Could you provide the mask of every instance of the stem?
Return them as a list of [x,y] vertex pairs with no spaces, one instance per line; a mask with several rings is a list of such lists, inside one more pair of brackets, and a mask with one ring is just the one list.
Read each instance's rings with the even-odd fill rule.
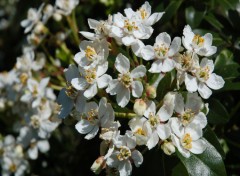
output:
[[55,85],[51,83],[50,86],[52,89],[60,91],[63,87],[56,85]]
[[80,40],[78,36],[78,28],[76,22],[75,11],[73,11],[72,14],[72,16],[67,16],[66,19],[67,17],[67,21],[72,31],[73,37],[75,42],[77,46],[80,44]]
[[166,175],[165,166],[164,153],[162,151],[162,159],[163,171],[163,175],[165,176]]
[[115,116],[121,118],[133,118],[137,116],[135,113],[127,113],[119,112],[115,112]]

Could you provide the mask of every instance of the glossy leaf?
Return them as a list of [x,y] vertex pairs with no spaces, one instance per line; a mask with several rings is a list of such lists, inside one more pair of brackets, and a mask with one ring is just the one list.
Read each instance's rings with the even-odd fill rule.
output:
[[186,8],[185,13],[186,22],[193,28],[194,28],[198,27],[202,20],[205,14],[205,12],[198,11],[191,6],[191,7]]
[[228,113],[226,109],[219,100],[213,99],[212,98],[209,102],[209,112],[207,116],[208,122],[212,124],[222,124],[226,123],[229,119],[230,118]]
[[205,20],[218,30],[221,31],[221,30],[223,27],[223,26],[211,12],[210,14],[209,14],[205,16]]
[[177,155],[186,168],[190,176],[197,176],[201,175],[206,176],[227,176],[224,164],[221,156],[215,148],[206,140],[207,147],[205,151],[201,154],[197,155],[192,154],[191,157],[187,158],[183,157],[178,151],[177,154]]

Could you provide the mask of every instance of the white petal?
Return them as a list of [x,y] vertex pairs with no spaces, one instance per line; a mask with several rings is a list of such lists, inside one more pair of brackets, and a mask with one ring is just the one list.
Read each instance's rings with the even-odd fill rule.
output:
[[190,151],[195,154],[200,154],[204,152],[206,148],[206,144],[204,140],[200,139],[196,141],[192,141],[192,149],[191,147]]
[[168,52],[168,55],[171,56],[175,55],[180,49],[181,45],[181,38],[179,37],[175,37],[172,42],[170,48]]
[[38,141],[37,143],[38,149],[41,151],[39,152],[46,153],[48,150],[49,152],[50,146],[50,145],[48,141],[49,140],[40,140],[42,141]]
[[114,79],[110,81],[107,89],[106,90],[107,93],[110,93],[110,95],[116,95],[120,87],[120,85],[121,85],[117,79]]
[[84,36],[86,38],[90,40],[95,40],[97,37],[98,36],[94,33],[82,31],[79,33]]
[[88,84],[85,79],[81,78],[75,78],[73,79],[72,79],[71,83],[74,88],[78,90],[85,90]]
[[157,131],[159,138],[163,140],[167,139],[170,135],[171,134],[171,130],[168,124],[163,124],[165,125],[161,124],[157,126]]
[[182,42],[184,46],[187,50],[191,50],[191,46],[194,35],[195,35],[192,31],[191,27],[188,25],[187,24],[184,28],[183,33],[184,36],[182,38]]
[[199,97],[197,93],[189,93],[188,92],[187,97],[185,108],[188,109],[190,109],[194,112],[199,112],[201,108],[203,105],[203,103],[201,97]]
[[158,73],[162,72],[163,62],[162,60],[158,60],[154,62],[153,62],[150,69],[149,68],[149,72],[154,73]]
[[194,118],[192,122],[190,123],[194,123],[200,125],[201,128],[203,129],[207,124],[207,119],[204,113],[203,112],[199,112]]
[[214,65],[213,60],[210,60],[206,58],[204,58],[201,60],[200,67],[203,68],[207,66],[208,66],[210,74],[211,73],[212,73],[214,69]]
[[89,17],[88,22],[88,24],[90,28],[91,29],[95,29],[99,26],[100,22],[94,19],[90,19]]
[[185,133],[189,133],[191,136],[192,140],[198,140],[201,136],[202,138],[203,133],[202,135],[202,129],[199,124],[191,123],[185,128]]
[[212,92],[204,83],[200,83],[198,87],[198,91],[202,98],[207,99],[211,96]]
[[132,84],[132,95],[135,97],[140,97],[142,94],[143,90],[143,86],[141,82],[139,81],[133,81]]
[[175,62],[171,59],[168,58],[164,60],[162,66],[162,72],[168,72],[172,70],[175,66]]
[[78,112],[83,113],[85,108],[86,103],[86,99],[83,95],[82,93],[78,95],[76,100],[76,104],[75,107]]
[[141,51],[144,46],[145,46],[143,42],[140,40],[136,40],[136,43],[132,44],[131,47],[132,50],[135,55],[139,57],[142,57]]
[[136,41],[136,40],[133,36],[129,35],[130,36],[126,36],[122,38],[122,43],[127,46],[129,46],[135,43]]
[[132,153],[132,156],[131,156],[133,160],[136,167],[138,167],[142,164],[143,160],[143,156],[142,155],[138,150],[134,150]]
[[203,36],[204,40],[204,47],[210,47],[212,45],[212,41],[213,37],[211,33],[208,33]]
[[205,56],[207,57],[212,55],[216,53],[217,51],[217,47],[213,46],[209,46],[211,47],[208,47],[207,52]]
[[95,125],[93,125],[88,121],[83,119],[79,121],[75,126],[76,130],[80,133],[82,134],[86,134],[93,130],[94,126]]
[[116,99],[119,106],[124,107],[127,105],[130,99],[130,90],[126,88],[121,85],[121,88],[119,88],[119,92],[117,94],[117,99]]
[[84,91],[84,96],[88,99],[90,99],[94,97],[97,93],[98,92],[97,85],[95,82],[94,84],[90,85],[90,87]]
[[173,143],[178,149],[178,150],[184,157],[189,158],[190,156],[190,152],[189,151],[184,149],[181,145],[179,140],[175,135],[171,135],[171,140],[172,138]]
[[151,134],[151,135],[147,143],[147,146],[149,150],[156,146],[159,141],[159,137],[156,130]]
[[132,166],[129,160],[127,160],[120,162],[120,163],[118,167],[118,171],[119,169],[120,176],[127,176],[131,175],[132,170]]
[[125,13],[127,18],[131,19],[135,14],[135,12],[131,9],[133,8],[126,8],[125,10],[124,8],[124,13]]
[[79,73],[78,69],[74,64],[70,64],[68,68],[66,69],[64,69],[64,74],[67,81],[72,82],[70,81],[74,78],[78,78],[79,77]]
[[189,92],[193,92],[197,91],[198,87],[198,85],[196,77],[194,77],[188,74],[186,74],[185,77],[185,82],[186,88]]
[[179,93],[180,94],[176,94],[175,103],[175,111],[180,114],[182,114],[184,111],[184,100],[183,96]]
[[214,73],[212,73],[209,78],[206,82],[206,83],[208,86],[209,87],[212,89],[216,90],[221,88],[223,87],[225,82],[221,76],[217,75]]
[[146,61],[154,59],[155,55],[155,53],[153,47],[149,45],[148,45],[144,47],[143,47],[141,51],[141,54],[144,60],[148,60]]
[[137,67],[131,71],[131,77],[134,78],[139,78],[145,76],[146,72],[146,70],[145,66],[141,65]]
[[102,89],[103,88],[107,87],[109,83],[112,79],[113,78],[109,75],[105,74],[103,75],[99,78],[97,80],[98,88]]
[[121,53],[119,54],[118,55],[115,62],[115,66],[118,71],[118,72],[123,73],[125,73],[129,71],[130,67],[130,63],[128,58],[122,54]]
[[96,125],[84,138],[88,140],[89,140],[95,137],[97,134],[99,130],[99,127]]
[[156,110],[156,106],[154,102],[152,101],[148,101],[147,104],[147,108],[145,112],[144,111],[144,116],[148,118],[150,113],[153,113],[155,116]]
[[154,41],[158,44],[163,44],[167,46],[165,47],[169,47],[171,42],[171,38],[170,35],[165,32],[160,33],[156,38],[156,41]]
[[157,114],[160,118],[161,121],[166,121],[172,116],[173,112],[174,106],[169,104],[170,105],[163,104],[163,106],[161,107],[157,113]]
[[30,158],[34,160],[37,159],[38,155],[38,149],[35,145],[34,147],[30,147],[28,150],[29,159]]
[[116,156],[116,154],[115,154],[111,155],[111,156],[107,158],[106,163],[107,165],[111,167],[115,167],[115,168],[119,165],[119,161]]
[[164,13],[165,12],[161,13],[153,13],[147,20],[145,24],[150,26],[154,24],[158,21],[159,21],[162,16]]
[[182,135],[183,137],[184,131],[184,130],[179,119],[177,118],[171,118],[169,121],[170,126],[172,130],[175,134],[176,136],[180,138]]
[[90,63],[85,56],[85,52],[81,51],[82,52],[77,52],[79,53],[75,54],[74,59],[74,61],[82,67],[86,66]]
[[67,96],[65,91],[67,90],[65,88],[61,90],[58,96],[57,100],[58,104],[62,105],[61,106],[60,113],[59,111],[58,117],[62,119],[69,115],[72,109],[74,104],[73,105],[73,100]]

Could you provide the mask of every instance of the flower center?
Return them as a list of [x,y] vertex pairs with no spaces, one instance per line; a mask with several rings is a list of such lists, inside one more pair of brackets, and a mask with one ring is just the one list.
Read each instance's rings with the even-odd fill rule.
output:
[[193,110],[190,109],[186,109],[184,113],[182,115],[182,117],[181,115],[183,125],[187,125],[192,119],[194,117],[195,113],[191,111]]
[[24,85],[26,85],[28,79],[28,75],[26,73],[22,73],[20,76],[20,82]]
[[13,173],[16,172],[17,168],[16,164],[12,163],[9,167],[9,171]]
[[119,74],[118,76],[118,80],[127,88],[129,88],[131,86],[133,79],[131,77],[130,73],[128,72],[124,74]]
[[160,122],[159,118],[157,118],[159,117],[152,114],[154,113],[150,113],[149,118],[148,120],[151,126],[154,127]]
[[118,155],[117,156],[118,160],[121,161],[128,159],[131,155],[131,152],[129,148],[125,146],[122,146],[120,149],[120,151]]
[[192,41],[192,42],[198,46],[203,46],[204,40],[204,38],[197,34],[198,35],[195,35]]
[[138,135],[146,136],[146,135],[145,131],[141,128],[139,127],[135,132],[135,134],[140,134]]
[[200,79],[205,80],[203,81],[207,81],[209,78],[209,72],[210,70],[208,66],[207,66],[203,68],[200,68],[198,74]]
[[93,61],[93,60],[96,56],[97,54],[94,48],[90,46],[87,46],[86,50],[85,51],[85,55],[89,61]]
[[138,27],[137,27],[135,22],[133,22],[135,21],[131,22],[128,20],[124,20],[124,28],[127,29],[128,32],[132,32],[134,30],[138,30]]
[[38,94],[38,86],[37,85],[33,85],[33,93],[32,91],[33,96],[37,96]]
[[78,91],[72,86],[70,82],[66,81],[68,82],[65,84],[67,84],[65,92],[67,96],[71,98],[71,99],[75,99],[77,97],[78,93]]
[[86,76],[85,77],[86,81],[90,84],[93,84],[97,76],[95,67],[94,69],[91,69],[85,70]]
[[147,13],[145,9],[144,8],[140,8],[139,11],[142,19],[145,19],[147,17]]
[[87,111],[87,116],[86,121],[87,119],[90,123],[94,124],[95,122],[98,118],[98,116],[96,110],[92,109],[88,112]]
[[40,122],[38,116],[34,115],[32,116],[31,117],[31,122],[30,123],[33,128],[35,128],[35,129],[40,127]]
[[192,61],[191,54],[187,54],[185,53],[181,55],[180,58],[181,65],[183,69],[188,70],[191,68],[193,62]]
[[186,134],[185,135],[182,140],[182,144],[185,149],[191,149],[192,147],[192,139],[190,134],[188,133]]
[[162,57],[166,56],[167,52],[168,54],[169,48],[167,47],[163,44],[160,45],[156,45],[154,49],[155,52],[157,56]]

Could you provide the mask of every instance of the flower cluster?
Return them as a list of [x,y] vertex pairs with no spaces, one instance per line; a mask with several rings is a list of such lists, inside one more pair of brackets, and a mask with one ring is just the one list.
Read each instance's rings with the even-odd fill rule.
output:
[[[77,65],[70,65],[64,71],[66,79],[66,87],[62,89],[58,97],[58,103],[62,106],[58,117],[65,118],[70,114],[79,121],[74,125],[78,132],[85,135],[85,139],[89,140],[95,137],[100,130],[99,136],[103,141],[100,146],[101,156],[94,162],[92,169],[96,174],[105,168],[108,174],[117,172],[122,176],[130,175],[132,171],[132,162],[137,168],[143,163],[143,157],[137,146],[145,146],[150,150],[158,144],[166,155],[172,155],[177,149],[183,156],[188,158],[192,154],[202,154],[206,148],[206,143],[203,137],[203,129],[207,124],[207,111],[208,107],[202,100],[210,97],[212,93],[211,89],[216,90],[222,88],[224,84],[224,80],[213,72],[215,64],[208,57],[216,53],[216,47],[212,45],[212,36],[209,32],[203,36],[194,33],[189,25],[185,26],[182,37],[175,37],[172,41],[169,34],[162,32],[157,36],[153,45],[145,45],[142,40],[150,38],[153,32],[152,25],[161,19],[164,12],[151,14],[151,6],[146,1],[136,12],[130,8],[124,10],[125,15],[119,13],[112,15],[106,21],[88,20],[89,27],[95,31],[93,33],[84,31],[79,32],[89,40],[84,40],[79,44],[80,51],[75,55],[74,60]],[[176,87],[161,99],[157,99],[158,95],[157,89],[159,81],[169,72],[176,73]],[[128,123],[130,130],[125,131],[124,135],[120,134],[120,121],[114,120],[116,118],[127,117],[133,118]],[[158,76],[157,81],[150,85],[153,75]],[[123,45],[128,51],[119,50],[117,45]],[[184,90],[184,84],[187,92],[183,94],[178,89]],[[116,101],[111,97],[116,95]]]
[[[212,94],[212,90],[218,90],[224,86],[224,79],[214,73],[214,64],[210,57],[217,53],[217,48],[212,45],[212,34],[208,33],[202,36],[194,33],[189,25],[184,26],[182,37],[171,38],[169,34],[165,32],[158,34],[153,45],[145,45],[144,40],[150,39],[154,30],[152,26],[160,20],[164,12],[152,13],[150,4],[146,1],[136,12],[131,8],[125,8],[124,14],[118,13],[113,15],[109,15],[107,20],[100,20],[88,19],[88,26],[94,32],[80,31],[80,34],[87,39],[80,42],[77,26],[74,22],[74,9],[78,4],[80,0],[56,0],[54,5],[43,3],[38,9],[30,8],[26,19],[21,22],[21,26],[25,28],[24,32],[27,34],[27,45],[23,49],[22,55],[18,57],[14,68],[8,72],[0,73],[0,111],[17,118],[13,125],[16,136],[8,135],[4,137],[0,136],[0,163],[3,176],[13,175],[20,176],[29,171],[29,159],[34,160],[38,158],[39,154],[48,152],[50,148],[49,139],[53,132],[63,120],[71,116],[75,119],[75,128],[85,139],[90,140],[98,136],[102,141],[100,145],[100,155],[94,163],[91,168],[94,173],[98,174],[105,168],[107,175],[115,175],[126,176],[131,175],[133,163],[138,168],[143,162],[143,151],[159,146],[167,156],[178,151],[188,159],[191,155],[203,153],[207,147],[206,141],[203,137],[203,130],[207,124],[208,103],[204,103],[203,99],[208,99]],[[64,41],[70,34],[59,32],[55,35],[46,25],[51,18],[56,21],[66,20],[71,28],[74,41],[79,47],[79,51],[73,56]],[[45,45],[48,38],[56,39],[55,43],[70,59],[68,68],[62,69],[60,60],[55,58]],[[161,95],[161,89],[165,87],[158,87],[161,80],[171,73],[172,85],[165,95]],[[128,129],[123,132],[121,118],[128,118]],[[54,90],[60,91],[57,98]],[[69,14],[73,14],[73,20]],[[65,75],[65,81],[61,74]]]

